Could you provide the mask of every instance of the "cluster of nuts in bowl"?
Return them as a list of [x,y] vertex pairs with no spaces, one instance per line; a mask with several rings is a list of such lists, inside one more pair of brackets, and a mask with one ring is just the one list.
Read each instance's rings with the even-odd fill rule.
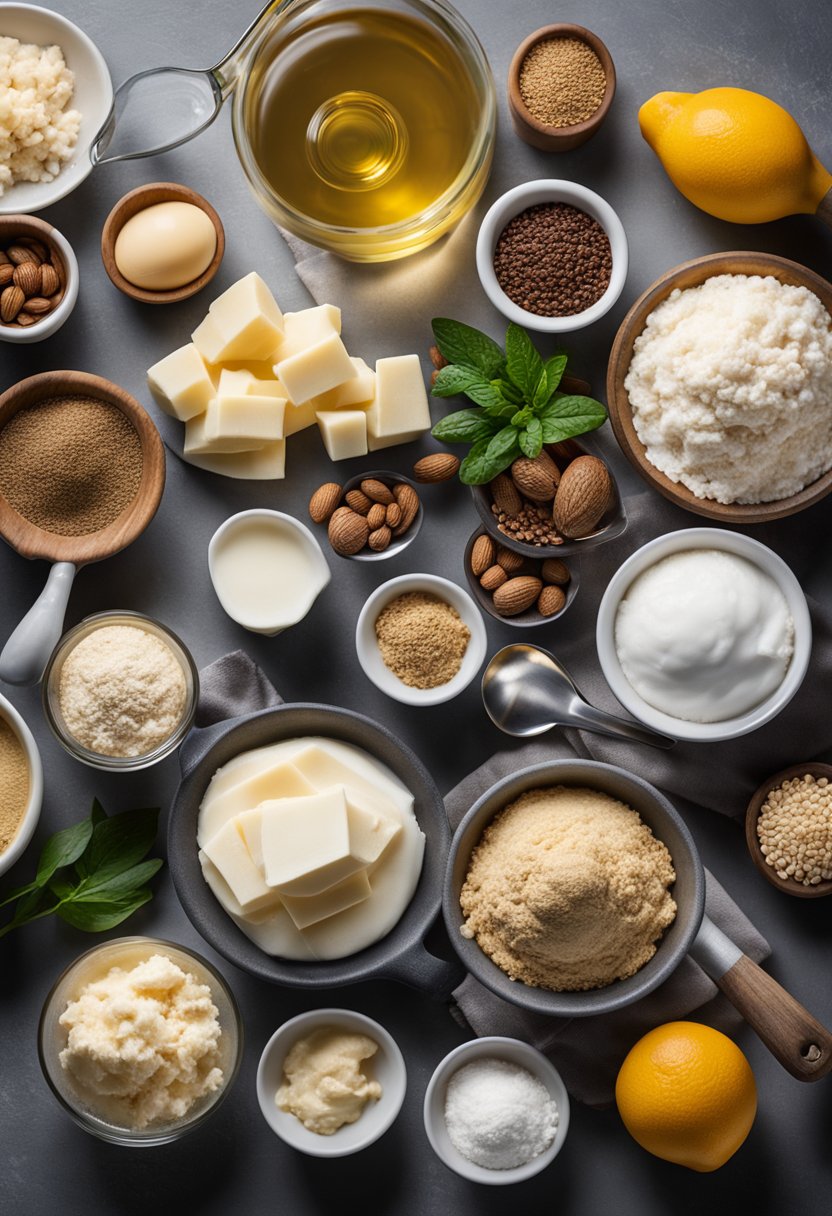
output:
[[596,456],[582,455],[560,465],[550,450],[544,449],[536,458],[518,457],[507,472],[500,474],[490,482],[491,508],[499,531],[512,540],[538,547],[563,544],[564,539],[578,539],[590,536],[609,508],[613,497],[613,482],[607,466]]
[[541,561],[532,561],[495,543],[491,537],[482,532],[476,539],[471,550],[469,560],[471,572],[485,591],[491,594],[494,608],[497,614],[504,617],[513,617],[533,608],[544,618],[552,617],[565,610],[567,599],[565,589],[570,581],[570,573],[566,563],[556,557]]
[[0,251],[0,322],[5,325],[23,327],[31,326],[53,311],[63,297],[67,277],[60,258],[55,250],[33,237],[22,235],[12,239]]
[[401,538],[411,527],[419,511],[420,500],[412,486],[406,482],[382,481],[378,478],[368,477],[361,481],[360,485],[345,492],[338,483],[326,483],[317,489],[310,500],[308,511],[314,523],[327,524],[329,541],[334,551],[345,557],[355,556],[365,549],[378,553],[385,551],[394,539]]

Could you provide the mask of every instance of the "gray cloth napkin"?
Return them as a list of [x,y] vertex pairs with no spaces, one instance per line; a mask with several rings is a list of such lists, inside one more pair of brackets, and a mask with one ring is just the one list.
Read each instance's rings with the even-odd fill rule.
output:
[[226,654],[200,670],[199,696],[195,720],[195,725],[200,728],[282,704],[283,700],[277,692],[265,674],[244,651],[238,650]]

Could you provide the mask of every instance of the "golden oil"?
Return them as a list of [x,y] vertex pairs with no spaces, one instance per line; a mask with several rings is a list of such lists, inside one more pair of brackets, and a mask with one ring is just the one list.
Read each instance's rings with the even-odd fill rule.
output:
[[461,54],[441,33],[422,19],[393,9],[356,7],[308,15],[300,25],[276,33],[257,54],[246,89],[243,124],[258,173],[286,208],[314,223],[352,229],[370,229],[400,224],[424,213],[452,186],[468,164],[481,121],[481,99]]

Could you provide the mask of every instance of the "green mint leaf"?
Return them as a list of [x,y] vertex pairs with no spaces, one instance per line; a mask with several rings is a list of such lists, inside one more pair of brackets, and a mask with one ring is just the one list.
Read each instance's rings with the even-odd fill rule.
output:
[[99,822],[95,827],[86,850],[80,859],[77,868],[81,877],[94,876],[99,880],[123,872],[142,860],[153,846],[156,837],[159,812],[158,808],[142,808],[124,812]]
[[151,859],[137,864],[116,873],[97,872],[86,878],[74,889],[71,898],[73,904],[93,902],[97,903],[106,900],[119,900],[142,887],[155,875],[164,863],[161,859]]
[[57,910],[57,915],[66,922],[76,928],[88,932],[99,932],[111,929],[120,924],[139,908],[148,902],[152,897],[152,891],[144,886],[116,900],[103,900],[99,902],[67,903],[61,905]]
[[567,396],[559,395],[541,411],[540,418],[542,425],[544,443],[556,443],[598,428],[607,418],[606,408],[594,399],[582,396]]
[[500,426],[499,420],[491,418],[480,409],[466,409],[449,414],[434,426],[431,433],[436,438],[450,443],[467,442],[473,443],[482,438],[490,438]]
[[39,860],[35,881],[38,887],[45,886],[57,869],[70,865],[78,860],[88,845],[94,829],[93,819],[89,817],[72,826],[57,832],[46,842]]
[[466,395],[477,404],[491,417],[506,417],[515,411],[515,405],[505,400],[499,387],[499,382],[490,382],[486,385],[475,384],[466,390]]
[[491,462],[495,469],[492,477],[505,468],[520,454],[519,435],[517,428],[509,425],[503,428],[492,438],[486,451],[486,459]]
[[512,416],[510,420],[511,425],[519,429],[525,427],[530,420],[534,417],[530,407],[526,407]]
[[31,882],[15,889],[8,893],[0,902],[0,907],[5,906],[26,895],[33,891],[39,889],[37,883]]
[[47,888],[38,888],[20,899],[15,907],[12,919],[8,927],[16,927],[33,919],[46,908],[46,906],[54,902],[51,894]]
[[432,387],[432,395],[443,398],[459,395],[467,392],[469,387],[478,385],[489,386],[491,381],[478,370],[460,366],[450,365],[440,370]]
[[94,825],[94,826],[107,819],[107,814],[103,807],[97,798],[94,798],[92,805],[90,817]]
[[505,401],[513,404],[518,407],[524,406],[524,399],[522,391],[513,383],[504,379],[500,378],[495,381],[492,381],[501,393]]
[[55,875],[50,881],[48,885],[48,890],[60,900],[63,900],[71,898],[78,885],[59,875]]
[[489,336],[474,328],[449,318],[433,318],[432,328],[437,347],[445,358],[452,364],[477,370],[490,380],[496,375],[505,358],[503,351]]
[[551,395],[548,388],[548,380],[546,372],[544,367],[541,373],[533,395],[532,405],[535,412],[538,416],[542,409],[549,401]]
[[544,365],[547,381],[548,395],[550,398],[557,388],[565,372],[568,360],[568,356],[563,353],[557,353],[546,360]]
[[509,324],[506,336],[506,364],[508,373],[512,381],[519,387],[527,401],[531,401],[543,369],[543,362],[525,330],[513,322]]
[[540,454],[543,444],[543,426],[539,418],[532,418],[525,429],[519,434],[519,442],[522,452],[531,459],[535,459]]
[[486,453],[491,440],[489,436],[478,440],[473,444],[468,454],[462,462],[459,472],[459,478],[462,483],[468,485],[477,485],[487,483],[497,474],[491,471],[492,465],[486,458]]

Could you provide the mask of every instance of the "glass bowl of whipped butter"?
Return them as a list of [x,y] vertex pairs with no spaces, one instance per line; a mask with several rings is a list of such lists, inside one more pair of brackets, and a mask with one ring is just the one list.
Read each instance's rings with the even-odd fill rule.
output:
[[236,1078],[242,1056],[243,1028],[235,998],[221,975],[202,957],[174,943],[146,937],[124,937],[98,945],[75,960],[56,981],[44,1004],[37,1036],[42,1073],[58,1101],[81,1128],[104,1141],[125,1146],[150,1146],[168,1143],[201,1125],[217,1108]]

